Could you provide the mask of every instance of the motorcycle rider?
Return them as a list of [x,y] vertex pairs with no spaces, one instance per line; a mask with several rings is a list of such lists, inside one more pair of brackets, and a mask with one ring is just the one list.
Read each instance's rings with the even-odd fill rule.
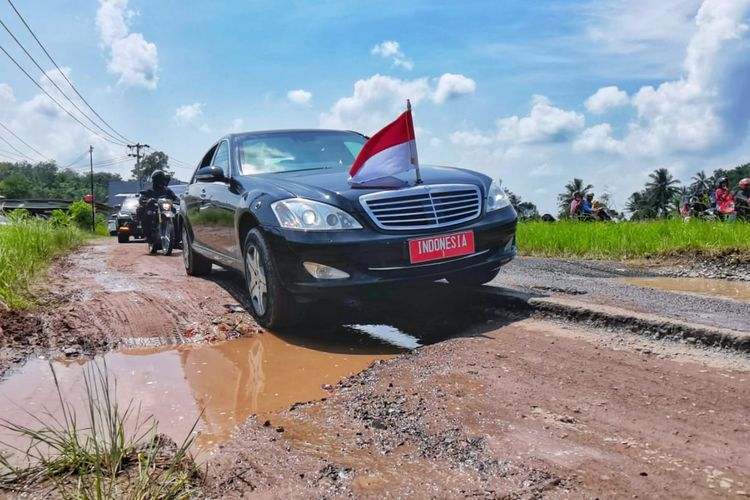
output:
[[171,199],[174,203],[179,200],[175,194],[168,186],[171,179],[169,175],[162,170],[155,170],[150,176],[152,187],[140,192],[138,215],[142,225],[144,235],[146,236],[147,241],[152,237],[152,233],[155,220],[155,214],[149,212],[148,206],[151,201],[155,201],[161,198]]
[[722,218],[727,218],[731,219],[735,212],[735,208],[734,199],[729,190],[728,178],[723,177],[718,180],[718,187],[715,192],[716,201],[716,205]]
[[738,182],[739,189],[734,193],[735,209],[738,217],[746,221],[750,221],[750,178],[744,178]]

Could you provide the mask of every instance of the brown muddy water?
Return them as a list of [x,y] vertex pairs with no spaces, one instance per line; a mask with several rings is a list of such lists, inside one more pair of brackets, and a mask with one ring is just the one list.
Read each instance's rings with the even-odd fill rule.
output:
[[[282,337],[268,332],[221,343],[126,349],[111,352],[96,358],[94,362],[104,363],[117,386],[117,399],[123,409],[130,401],[141,407],[141,416],[153,415],[159,423],[159,432],[165,433],[179,443],[186,437],[197,419],[197,454],[206,456],[218,442],[228,439],[234,427],[254,414],[260,415],[287,408],[294,403],[320,399],[327,396],[332,386],[345,377],[362,371],[375,361],[392,358],[398,353],[420,345],[413,337],[385,325],[353,325],[342,328],[342,332],[321,337]],[[76,409],[80,421],[86,422],[84,372],[91,361],[59,359],[51,360],[34,358],[0,384],[0,419],[36,427],[28,414],[43,415],[46,411],[59,417],[60,409],[51,367],[54,369],[66,400]],[[20,439],[0,429],[0,441],[14,446],[25,445]]]
[[707,279],[701,278],[627,278],[622,280],[624,283],[640,287],[654,288],[660,290],[721,297],[750,302],[750,283],[746,282]]

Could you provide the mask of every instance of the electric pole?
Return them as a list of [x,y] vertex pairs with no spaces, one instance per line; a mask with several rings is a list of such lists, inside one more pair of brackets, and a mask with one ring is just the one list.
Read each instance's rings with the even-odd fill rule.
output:
[[137,143],[133,145],[126,145],[130,149],[135,149],[137,153],[133,154],[131,152],[128,156],[136,158],[136,170],[138,185],[139,193],[142,189],[142,178],[140,166],[141,153],[141,149],[145,149],[151,147],[147,144]]
[[89,152],[90,156],[90,173],[91,195],[92,221],[92,233],[96,233],[95,220],[95,201],[94,188],[93,165],[93,146],[90,146]]

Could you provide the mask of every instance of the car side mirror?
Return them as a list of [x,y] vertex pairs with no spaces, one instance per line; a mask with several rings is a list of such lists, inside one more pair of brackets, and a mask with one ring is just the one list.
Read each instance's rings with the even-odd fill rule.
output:
[[224,174],[224,170],[220,167],[214,165],[200,168],[196,174],[195,179],[201,182],[207,182],[226,181],[226,178]]

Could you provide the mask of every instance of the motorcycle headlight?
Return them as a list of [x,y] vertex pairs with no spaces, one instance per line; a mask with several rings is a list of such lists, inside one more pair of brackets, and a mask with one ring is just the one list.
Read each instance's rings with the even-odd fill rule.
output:
[[504,208],[510,205],[510,203],[507,196],[502,189],[499,183],[493,180],[489,188],[486,201],[486,213]]
[[169,211],[173,210],[172,209],[172,204],[167,202],[163,202],[161,205],[162,210]]
[[283,228],[295,230],[328,231],[362,229],[361,225],[349,214],[333,206],[318,202],[301,198],[294,198],[277,201],[270,205],[279,223]]

